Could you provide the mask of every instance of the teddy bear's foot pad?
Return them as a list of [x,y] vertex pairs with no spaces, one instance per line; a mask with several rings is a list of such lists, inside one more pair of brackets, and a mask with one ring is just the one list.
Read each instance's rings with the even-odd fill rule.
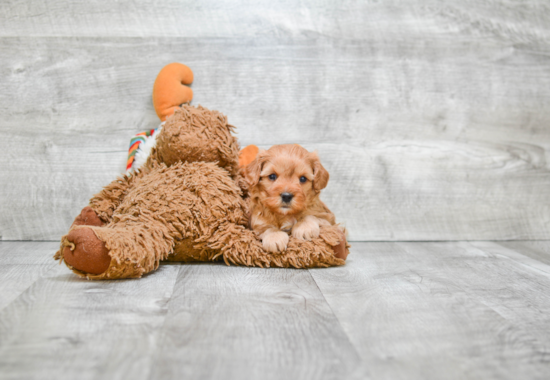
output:
[[78,228],[70,231],[66,239],[72,245],[64,247],[63,254],[64,261],[72,267],[83,272],[97,275],[105,272],[110,267],[111,258],[108,253],[109,252],[102,241],[98,239],[94,232],[88,228]]
[[76,217],[73,223],[73,226],[85,225],[92,226],[102,226],[104,224],[96,213],[91,207],[87,206],[82,209],[80,214]]

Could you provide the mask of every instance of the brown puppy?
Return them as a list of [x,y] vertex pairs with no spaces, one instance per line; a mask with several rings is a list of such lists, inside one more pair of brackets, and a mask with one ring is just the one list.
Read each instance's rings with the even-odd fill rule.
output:
[[329,174],[321,164],[317,153],[311,152],[296,144],[275,145],[268,150],[261,150],[253,161],[245,168],[245,177],[249,185],[250,201],[250,227],[260,236],[265,250],[269,252],[277,252],[286,250],[289,239],[289,232],[296,238],[310,240],[319,236],[320,225],[335,225],[335,217],[319,198],[320,191],[327,186]]

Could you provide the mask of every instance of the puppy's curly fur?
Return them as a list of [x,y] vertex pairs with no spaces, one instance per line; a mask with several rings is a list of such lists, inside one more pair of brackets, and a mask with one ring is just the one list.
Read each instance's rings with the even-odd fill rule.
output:
[[260,151],[254,161],[247,166],[244,174],[249,186],[250,202],[250,226],[261,238],[264,249],[269,252],[280,252],[286,249],[289,239],[289,233],[298,239],[310,240],[319,236],[320,226],[335,224],[335,216],[319,198],[320,191],[328,185],[329,173],[321,164],[317,152],[309,152],[298,144],[274,145],[268,150]]

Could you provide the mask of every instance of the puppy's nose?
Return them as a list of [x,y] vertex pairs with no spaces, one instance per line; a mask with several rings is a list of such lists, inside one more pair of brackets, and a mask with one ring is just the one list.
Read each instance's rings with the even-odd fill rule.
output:
[[293,198],[293,194],[286,192],[285,192],[281,194],[282,201],[285,203],[289,203],[292,199]]

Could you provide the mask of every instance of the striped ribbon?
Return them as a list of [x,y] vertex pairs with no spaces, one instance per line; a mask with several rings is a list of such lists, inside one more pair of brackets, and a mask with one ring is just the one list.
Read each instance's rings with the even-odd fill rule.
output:
[[127,172],[131,168],[135,158],[136,153],[140,145],[141,144],[156,133],[158,129],[151,129],[151,130],[144,132],[139,133],[135,135],[135,136],[131,138],[130,145],[128,153],[127,166]]

